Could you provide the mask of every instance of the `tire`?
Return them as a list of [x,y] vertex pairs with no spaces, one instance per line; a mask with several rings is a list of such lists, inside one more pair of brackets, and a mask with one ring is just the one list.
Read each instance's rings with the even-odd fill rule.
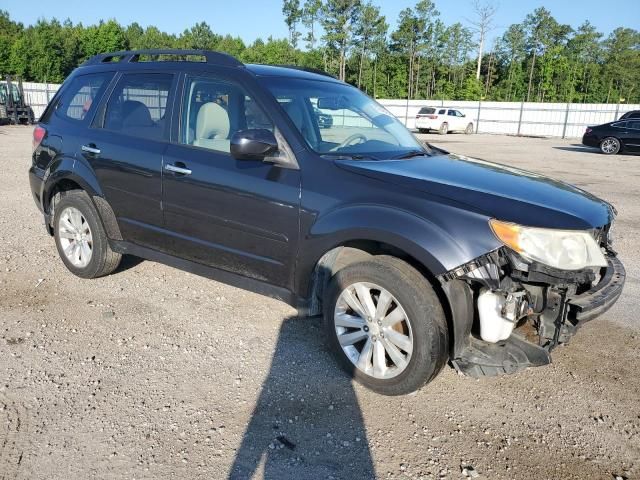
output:
[[445,135],[448,133],[449,127],[447,122],[443,122],[438,131],[439,134],[441,135]]
[[606,137],[601,141],[600,146],[600,150],[603,154],[610,155],[614,155],[618,153],[621,149],[621,143],[617,138],[613,137]]
[[[429,282],[417,271],[405,262],[393,257],[377,256],[369,260],[351,264],[337,272],[331,279],[324,298],[324,327],[329,346],[343,369],[365,387],[384,395],[401,395],[410,393],[420,388],[435,378],[448,360],[448,333],[444,311],[436,294]],[[345,308],[347,295],[355,296],[356,305],[367,305],[358,299],[367,297],[359,293],[363,287],[370,297],[370,309],[377,308],[384,291],[393,298],[379,318],[372,314],[368,322],[353,309]],[[384,320],[391,321],[392,316],[404,319],[385,326]],[[375,358],[383,358],[376,364],[383,367],[376,370]],[[391,359],[397,357],[399,351],[402,363]],[[360,338],[357,343],[349,344],[352,339]],[[381,346],[383,353],[378,357]],[[408,345],[401,348],[397,345]]]
[[[55,241],[61,259],[69,271],[80,278],[95,278],[111,274],[118,266],[121,259],[121,254],[112,251],[98,213],[87,193],[79,189],[62,193],[61,199],[55,204],[54,220],[53,224]],[[70,254],[65,253],[65,248]]]
[[469,123],[466,128],[464,132],[465,134],[469,135],[473,134],[473,124],[471,123]]

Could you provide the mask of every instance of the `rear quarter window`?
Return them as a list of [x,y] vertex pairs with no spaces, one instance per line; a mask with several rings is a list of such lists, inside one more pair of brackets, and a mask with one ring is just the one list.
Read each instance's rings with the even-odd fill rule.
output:
[[[99,103],[102,96],[106,88],[114,74],[113,72],[100,72],[100,73],[81,75],[74,77],[67,86],[64,87],[61,93],[55,102],[52,109],[57,117],[78,122],[82,122],[90,118]],[[48,110],[42,120],[47,121],[51,114]]]

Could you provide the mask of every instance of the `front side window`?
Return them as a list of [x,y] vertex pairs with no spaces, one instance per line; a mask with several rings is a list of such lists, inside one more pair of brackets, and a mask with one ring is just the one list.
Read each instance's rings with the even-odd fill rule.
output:
[[55,111],[57,116],[71,120],[82,121],[88,118],[90,113],[95,109],[105,89],[113,75],[112,71],[99,73],[83,75],[75,77],[67,87],[66,86],[55,105]]
[[237,84],[220,79],[208,77],[192,77],[187,79],[184,92],[180,138],[180,143],[225,153],[230,153],[230,140],[233,134],[241,130],[252,129],[265,129],[273,131],[273,124],[262,108]]
[[110,97],[106,109],[104,123],[104,129],[123,133],[133,136],[159,140],[164,138],[166,130],[166,112],[170,89],[173,79],[173,75],[169,74],[143,73],[145,74],[129,74],[123,75]]
[[351,157],[364,156],[376,158],[391,158],[410,151],[426,150],[401,123],[383,107],[357,89],[340,83],[315,80],[270,77],[261,79],[274,96],[311,149],[322,155],[351,156]]

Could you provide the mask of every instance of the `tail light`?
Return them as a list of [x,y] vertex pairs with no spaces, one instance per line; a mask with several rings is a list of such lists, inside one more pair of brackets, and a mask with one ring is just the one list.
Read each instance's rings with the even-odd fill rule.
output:
[[585,134],[588,134],[592,132],[592,129],[588,127],[587,127],[585,131]]
[[46,129],[38,125],[34,128],[33,133],[32,146],[34,151],[37,149],[46,135]]
[[432,119],[437,119],[438,117],[438,115],[427,115],[427,118]]

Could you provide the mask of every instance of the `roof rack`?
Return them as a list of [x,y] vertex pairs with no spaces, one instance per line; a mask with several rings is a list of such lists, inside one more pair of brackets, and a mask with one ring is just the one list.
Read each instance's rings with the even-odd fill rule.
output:
[[275,66],[292,69],[313,73],[325,76],[332,78],[337,78],[335,76],[323,70],[315,68],[288,64],[284,64],[280,65],[273,65]]
[[[156,56],[179,57],[174,61],[193,61],[197,62],[203,60],[189,59],[189,57],[199,57],[208,63],[224,66],[236,67],[243,66],[243,63],[238,60],[234,57],[228,54],[214,51],[194,49],[183,50],[179,49],[146,49],[144,50],[139,50],[119,51],[99,54],[92,57],[83,63],[83,65],[94,65],[104,63],[124,63],[128,62],[132,63],[149,60],[141,60],[141,57],[147,56],[152,57]],[[170,59],[157,61],[171,61]]]

